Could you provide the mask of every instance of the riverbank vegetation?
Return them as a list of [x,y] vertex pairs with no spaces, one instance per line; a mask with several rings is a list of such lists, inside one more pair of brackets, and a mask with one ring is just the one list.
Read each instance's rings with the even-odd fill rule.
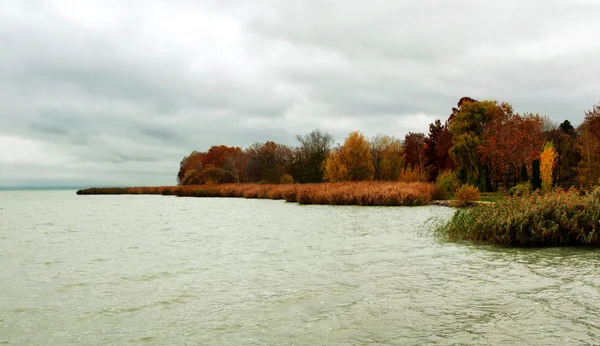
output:
[[442,240],[457,241],[466,240],[483,243],[518,246],[574,246],[579,245],[600,246],[600,187],[596,187],[592,192],[586,193],[576,189],[565,190],[557,190],[547,193],[540,193],[536,192],[528,196],[505,198],[493,204],[478,204],[472,207],[458,210],[450,220],[437,223],[434,227],[436,236]]
[[426,205],[430,203],[435,192],[435,184],[420,182],[403,183],[391,182],[344,182],[342,183],[303,184],[220,184],[177,186],[142,187],[102,188],[90,188],[77,191],[78,195],[88,195],[101,194],[105,195],[132,194],[146,194],[171,195],[185,197],[230,197],[268,199],[280,199],[303,204],[343,205],[382,206],[413,206]]
[[520,184],[530,184],[533,190],[541,189],[549,191],[557,187],[568,189],[572,186],[589,191],[600,179],[600,103],[585,113],[583,122],[575,129],[568,119],[559,124],[552,122],[548,117],[532,113],[516,113],[509,104],[492,101],[479,101],[463,96],[445,121],[437,120],[430,124],[427,134],[410,132],[401,138],[382,134],[369,138],[359,131],[351,132],[342,144],[337,145],[329,133],[317,130],[297,137],[298,145],[290,146],[272,142],[256,143],[244,148],[223,145],[213,146],[204,152],[194,151],[181,161],[177,178],[180,186],[214,184],[247,183],[278,184],[283,183],[307,184],[329,182],[368,181],[411,182],[423,181],[436,182],[445,174],[455,174],[458,185],[445,196],[449,199],[457,187],[466,184],[474,186],[482,193],[507,191]]

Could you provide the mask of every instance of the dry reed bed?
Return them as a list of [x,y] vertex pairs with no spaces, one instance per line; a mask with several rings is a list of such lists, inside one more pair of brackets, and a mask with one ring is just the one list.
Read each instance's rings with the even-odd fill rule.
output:
[[301,184],[278,185],[260,184],[233,184],[211,185],[183,186],[135,187],[113,188],[92,188],[76,191],[81,195],[108,194],[148,194],[171,195],[186,197],[225,197],[271,199],[284,199],[289,202],[295,202],[303,204],[340,205],[385,206],[411,206],[426,205],[431,202],[435,189],[434,184],[419,182],[406,183],[394,182],[347,182],[343,183]]

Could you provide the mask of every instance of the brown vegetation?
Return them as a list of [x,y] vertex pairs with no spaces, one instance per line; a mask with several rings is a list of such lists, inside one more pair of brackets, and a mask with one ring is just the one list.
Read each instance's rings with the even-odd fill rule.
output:
[[284,199],[289,202],[296,202],[302,204],[342,205],[383,206],[414,206],[430,204],[435,188],[433,184],[420,182],[410,183],[386,182],[346,182],[342,183],[300,184],[222,184],[178,186],[140,187],[108,188],[91,188],[77,191],[78,195],[111,194],[147,194],[172,195],[186,197],[231,197],[269,199]]

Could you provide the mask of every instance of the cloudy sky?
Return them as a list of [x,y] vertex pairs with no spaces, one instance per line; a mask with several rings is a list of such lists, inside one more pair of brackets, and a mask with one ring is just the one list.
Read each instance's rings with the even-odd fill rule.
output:
[[205,150],[216,143],[243,146],[268,140],[295,145],[295,136],[317,128],[329,131],[339,141],[356,128],[371,136],[381,133],[402,136],[409,131],[427,132],[427,124],[438,118],[445,119],[461,96],[510,102],[518,112],[543,113],[558,122],[568,118],[575,126],[581,122],[584,111],[600,100],[600,0],[338,0],[197,0],[97,0],[1,0],[0,5],[0,185],[118,185],[175,184],[180,159],[194,149]]

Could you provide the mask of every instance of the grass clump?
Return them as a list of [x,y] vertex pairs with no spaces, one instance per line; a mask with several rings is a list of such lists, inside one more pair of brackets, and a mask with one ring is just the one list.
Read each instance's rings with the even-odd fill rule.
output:
[[532,191],[532,187],[531,183],[521,183],[513,187],[508,190],[508,194],[512,196],[518,197],[530,195]]
[[504,245],[521,246],[574,246],[578,245],[599,246],[600,242],[598,235],[600,231],[600,186],[587,195],[581,195],[578,190],[556,191],[542,195],[535,193],[525,197],[512,197],[501,200],[493,204],[481,204],[468,208],[458,210],[450,220],[436,225],[434,231],[438,238],[454,241],[468,240],[477,242]]
[[459,207],[463,207],[472,205],[476,201],[478,201],[480,197],[480,193],[477,187],[468,184],[464,184],[455,191],[456,197],[455,206]]

